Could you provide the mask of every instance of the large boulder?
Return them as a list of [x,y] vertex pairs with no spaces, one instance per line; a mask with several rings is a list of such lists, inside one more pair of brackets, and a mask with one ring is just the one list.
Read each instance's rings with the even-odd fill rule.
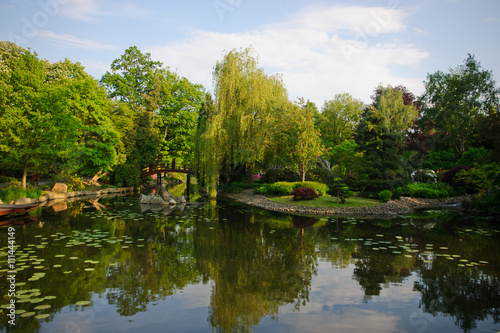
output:
[[52,191],[52,192],[57,193],[67,193],[67,185],[63,183],[57,183],[53,186]]
[[49,200],[65,199],[66,198],[66,194],[62,193],[47,192],[47,194],[46,194]]
[[162,197],[153,197],[151,200],[150,204],[155,205],[161,205],[168,204],[168,202],[164,201]]
[[143,194],[141,194],[139,198],[139,203],[142,204],[150,204],[151,202],[152,197],[151,199],[151,197]]
[[179,196],[181,197],[178,197],[176,201],[179,203],[186,203],[186,200],[184,196]]
[[170,199],[169,204],[172,205],[176,205],[176,201],[174,199]]

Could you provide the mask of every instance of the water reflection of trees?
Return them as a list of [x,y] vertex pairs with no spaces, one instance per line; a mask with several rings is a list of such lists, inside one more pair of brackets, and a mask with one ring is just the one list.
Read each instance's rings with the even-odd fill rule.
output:
[[297,310],[308,301],[311,280],[316,265],[315,240],[307,235],[302,235],[302,231],[278,222],[274,223],[266,218],[267,223],[259,223],[259,216],[235,211],[226,211],[220,216],[212,215],[212,223],[200,222],[195,229],[195,256],[201,271],[207,274],[214,282],[210,304],[209,321],[212,327],[221,332],[247,332],[260,323],[262,318],[268,316],[277,316],[279,308],[286,304],[293,304]]
[[484,320],[491,316],[496,324],[500,322],[500,278],[491,276],[485,274],[478,269],[458,267],[456,265],[433,265],[433,269],[421,271],[421,280],[415,283],[414,289],[421,293],[421,298],[420,305],[424,311],[436,317],[440,313],[454,318],[455,325],[459,327],[465,332],[469,332],[477,328],[477,322]]

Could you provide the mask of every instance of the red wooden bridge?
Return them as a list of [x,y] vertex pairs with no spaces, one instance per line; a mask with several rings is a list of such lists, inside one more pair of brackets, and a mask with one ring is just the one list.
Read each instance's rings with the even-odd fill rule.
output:
[[190,175],[196,175],[189,165],[176,166],[175,159],[170,163],[162,163],[148,166],[142,169],[140,176],[141,178],[155,174],[160,174],[173,172],[178,173],[184,173]]

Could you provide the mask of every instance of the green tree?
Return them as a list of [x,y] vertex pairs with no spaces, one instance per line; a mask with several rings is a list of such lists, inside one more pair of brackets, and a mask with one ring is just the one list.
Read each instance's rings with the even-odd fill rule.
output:
[[100,171],[106,172],[116,164],[117,160],[116,150],[119,144],[119,135],[115,129],[111,119],[111,104],[103,87],[99,86],[95,79],[85,72],[84,67],[77,63],[73,63],[67,60],[56,64],[51,69],[59,69],[64,75],[59,74],[57,90],[51,97],[51,105],[58,110],[68,110],[72,117],[74,124],[71,133],[74,143],[65,155],[63,167],[69,171],[85,175],[92,175]]
[[317,123],[321,134],[321,138],[324,145],[329,148],[332,148],[341,143],[352,138],[357,125],[361,119],[361,116],[364,111],[364,103],[360,100],[356,99],[347,93],[335,95],[333,100],[326,101],[322,108],[322,111],[319,115]]
[[306,104],[303,100],[299,100],[296,104],[292,104],[287,108],[287,112],[283,112],[280,122],[281,128],[276,136],[277,149],[273,151],[283,162],[291,164],[295,166],[303,182],[305,181],[306,174],[311,168],[317,160],[317,158],[323,154],[325,150],[321,142],[319,131],[314,127],[314,109],[310,104]]
[[450,68],[449,73],[439,71],[433,74],[428,74],[425,84],[425,92],[420,100],[428,106],[424,110],[421,125],[429,131],[437,131],[442,137],[444,142],[458,153],[462,153],[468,148],[476,144],[478,140],[478,124],[486,117],[495,117],[499,108],[498,89],[490,71],[483,70],[473,55],[469,55],[464,64],[454,68]]
[[70,109],[60,107],[56,103],[60,91],[58,86],[47,84],[47,62],[38,59],[36,54],[21,48],[10,42],[0,42],[0,138],[1,166],[5,165],[19,169],[22,173],[22,188],[26,189],[26,179],[29,171],[34,172],[40,172],[43,167],[48,165],[51,160],[60,158],[72,148],[71,138],[76,127],[76,123]]
[[367,115],[358,127],[357,131],[356,140],[359,146],[359,150],[364,154],[364,162],[361,169],[363,176],[366,180],[361,185],[367,192],[376,192],[387,189],[393,189],[399,186],[403,186],[405,182],[405,174],[402,168],[403,164],[401,152],[402,148],[402,136],[398,133],[391,133],[389,129],[386,125],[388,122],[382,114],[376,110],[370,110]]
[[215,112],[207,117],[206,130],[201,137],[200,152],[200,173],[206,180],[210,192],[214,195],[221,167],[227,163],[245,164],[248,182],[252,184],[252,175],[255,167],[264,164],[269,149],[272,145],[278,111],[288,103],[286,90],[279,76],[267,76],[259,66],[252,50],[248,48],[244,50],[234,50],[225,55],[222,61],[218,61],[213,72],[215,91]]
[[385,87],[379,86],[377,89],[379,92],[377,96],[374,108],[382,115],[384,120],[384,126],[388,129],[390,133],[395,133],[403,135],[405,132],[411,128],[417,118],[418,114],[417,108],[414,105],[405,103],[403,91],[389,86]]

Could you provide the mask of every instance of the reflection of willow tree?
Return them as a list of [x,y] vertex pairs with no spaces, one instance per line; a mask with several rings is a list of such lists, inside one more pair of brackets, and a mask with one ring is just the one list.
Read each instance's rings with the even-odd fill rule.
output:
[[[209,318],[212,327],[220,332],[248,332],[266,316],[277,316],[279,307],[285,304],[294,303],[297,310],[308,301],[311,278],[316,265],[315,243],[307,233],[302,237],[301,230],[283,227],[282,223],[264,223],[260,223],[258,215],[233,212],[232,215],[222,216],[210,223],[198,222],[194,236],[195,253],[200,269],[214,281]],[[228,219],[219,224],[218,219]]]
[[455,262],[447,264],[433,265],[432,270],[425,270],[421,272],[421,280],[415,283],[414,289],[422,294],[420,305],[424,311],[435,316],[441,313],[453,317],[455,324],[465,332],[469,332],[477,328],[476,322],[484,320],[491,316],[496,324],[500,321],[500,278],[485,274],[478,269],[469,269],[457,267]]
[[180,290],[187,285],[199,282],[199,275],[192,257],[192,234],[188,231],[187,224],[179,228],[175,228],[175,223],[167,220],[159,221],[154,228],[151,224],[146,228],[138,224],[130,224],[129,232],[135,239],[148,238],[148,245],[142,248],[138,248],[131,252],[123,251],[112,260],[118,264],[108,268],[106,286],[110,290],[106,293],[109,304],[116,304],[118,313],[125,316],[131,316],[140,311],[145,311],[148,304],[165,298],[174,294],[176,290]]

